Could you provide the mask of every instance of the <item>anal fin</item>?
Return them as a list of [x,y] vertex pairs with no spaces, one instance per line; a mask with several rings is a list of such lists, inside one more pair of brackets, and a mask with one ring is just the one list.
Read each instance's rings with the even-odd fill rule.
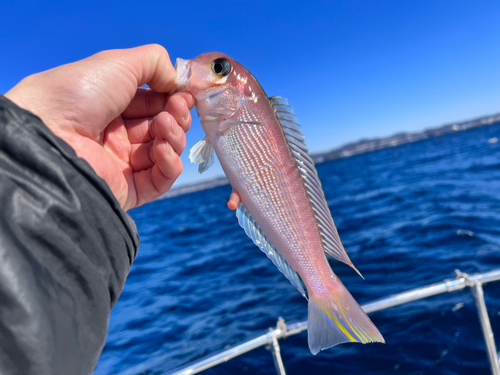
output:
[[298,274],[286,261],[279,253],[262,231],[261,229],[242,204],[240,203],[236,211],[237,218],[240,225],[245,231],[245,232],[262,251],[270,258],[273,263],[297,289],[307,299],[306,291]]

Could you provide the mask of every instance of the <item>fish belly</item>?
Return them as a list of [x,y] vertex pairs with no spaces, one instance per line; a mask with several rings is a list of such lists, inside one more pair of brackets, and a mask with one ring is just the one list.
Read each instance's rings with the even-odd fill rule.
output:
[[318,225],[306,190],[296,163],[279,126],[246,124],[231,127],[221,134],[216,146],[216,151],[222,166],[233,188],[237,190],[246,209],[283,257],[299,274],[308,288],[321,287],[321,278],[326,276],[330,277],[332,272],[326,260]]

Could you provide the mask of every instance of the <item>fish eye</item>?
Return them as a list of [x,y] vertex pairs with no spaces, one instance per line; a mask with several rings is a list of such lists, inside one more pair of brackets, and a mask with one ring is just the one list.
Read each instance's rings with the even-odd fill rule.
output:
[[212,71],[217,75],[221,77],[224,77],[229,75],[231,71],[231,65],[229,61],[227,59],[223,58],[217,58],[219,59],[215,59],[212,63]]

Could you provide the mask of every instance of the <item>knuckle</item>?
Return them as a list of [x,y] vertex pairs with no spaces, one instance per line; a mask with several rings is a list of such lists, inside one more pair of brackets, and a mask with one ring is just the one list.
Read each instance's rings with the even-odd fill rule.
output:
[[183,152],[186,146],[186,136],[184,132],[181,133],[180,146],[181,150],[179,151]]
[[171,114],[167,112],[166,115],[167,116],[166,121],[166,127],[167,133],[171,133],[172,134],[177,135],[177,129],[178,125],[175,119]]
[[181,174],[183,169],[183,165],[181,160],[179,156],[178,155],[174,153],[174,154],[169,160],[168,165],[165,165],[165,170],[163,170],[164,175],[168,178],[166,179],[176,180]]
[[166,55],[166,57],[168,57],[168,53],[166,49],[162,46],[161,45],[156,43],[153,43],[146,46],[151,52],[159,56]]

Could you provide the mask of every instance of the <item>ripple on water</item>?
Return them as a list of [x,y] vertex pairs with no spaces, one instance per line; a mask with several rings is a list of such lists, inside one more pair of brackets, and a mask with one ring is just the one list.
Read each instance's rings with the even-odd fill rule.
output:
[[[362,279],[347,266],[331,260],[332,267],[355,297],[361,303],[452,277],[455,268],[472,273],[500,267],[500,145],[487,140],[500,136],[499,124],[324,163],[317,166],[326,197],[345,247],[366,280]],[[289,322],[307,319],[307,303],[266,257],[243,233],[233,213],[227,210],[226,203],[231,190],[230,185],[155,202],[131,211],[141,234],[141,247],[123,293],[112,314],[108,339],[95,375],[124,374],[158,374],[263,332],[282,316]],[[371,318],[386,338],[387,345],[341,345],[314,356],[309,353],[306,333],[282,341],[282,354],[288,374],[329,373],[379,374],[395,373],[414,374],[465,374],[488,373],[488,366],[473,300],[468,290],[433,297],[372,314]],[[206,372],[210,374],[265,374],[273,371],[272,357],[266,350],[260,349]],[[500,330],[500,284],[485,284],[486,303],[494,332]]]

